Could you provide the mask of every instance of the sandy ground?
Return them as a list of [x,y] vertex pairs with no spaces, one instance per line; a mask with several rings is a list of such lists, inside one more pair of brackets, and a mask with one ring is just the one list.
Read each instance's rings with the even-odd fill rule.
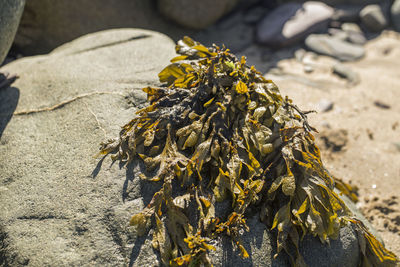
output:
[[272,70],[265,76],[274,80],[279,87],[283,95],[287,95],[303,110],[319,110],[318,103],[323,99],[332,101],[334,105],[332,110],[309,115],[310,124],[318,129],[317,142],[322,151],[323,161],[332,174],[359,188],[359,200],[358,206],[377,229],[381,235],[387,247],[397,255],[400,255],[400,107],[400,34],[390,31],[386,31],[366,44],[367,55],[361,61],[345,63],[360,75],[361,81],[357,86],[349,86],[345,80],[332,73],[331,65],[335,63],[332,58],[319,56],[313,60],[314,71],[310,73],[305,73],[303,64],[293,58],[281,60],[277,65],[280,70],[277,76]]

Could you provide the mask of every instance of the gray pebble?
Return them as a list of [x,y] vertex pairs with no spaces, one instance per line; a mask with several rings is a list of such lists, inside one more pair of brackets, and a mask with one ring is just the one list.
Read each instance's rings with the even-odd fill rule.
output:
[[318,110],[321,112],[327,112],[333,109],[334,104],[333,101],[332,101],[328,99],[321,99],[318,104]]
[[306,46],[311,50],[318,53],[334,57],[342,61],[352,61],[357,60],[363,57],[366,52],[362,46],[350,43],[343,40],[338,39],[333,36],[330,36],[326,34],[312,34],[307,37],[305,41]]
[[351,68],[343,64],[339,63],[333,66],[333,73],[334,73],[348,81],[350,85],[355,85],[359,83],[360,82],[360,78],[358,73],[354,72]]

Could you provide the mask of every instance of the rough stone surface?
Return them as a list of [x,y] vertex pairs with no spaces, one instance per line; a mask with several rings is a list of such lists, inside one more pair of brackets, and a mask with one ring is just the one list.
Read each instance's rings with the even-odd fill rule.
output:
[[395,0],[391,7],[391,20],[394,27],[397,31],[400,31],[400,0]]
[[354,44],[352,44],[325,34],[318,35],[316,34],[312,34],[307,37],[305,41],[306,46],[311,50],[315,52],[333,57],[343,61],[350,61],[359,59],[363,57],[365,53],[364,47]]
[[[152,266],[156,259],[147,239],[129,239],[126,227],[131,215],[143,208],[142,190],[152,191],[140,186],[139,179],[130,182],[125,170],[115,164],[110,168],[110,160],[106,159],[100,172],[95,168],[100,160],[93,157],[98,151],[98,144],[107,138],[117,136],[121,126],[131,119],[136,109],[131,102],[140,107],[147,99],[141,90],[144,86],[158,83],[157,75],[175,54],[173,41],[162,34],[141,30],[112,30],[85,36],[61,47],[48,55],[21,59],[4,66],[0,71],[18,73],[20,77],[11,87],[0,91],[0,141],[0,248],[8,247],[0,250],[0,266],[20,266],[27,262],[31,266],[127,266],[131,257],[135,257],[145,266]],[[12,117],[11,112],[47,107],[83,94],[91,94],[53,111]],[[133,244],[143,242],[142,251],[132,250]],[[93,94],[104,91],[123,94]],[[129,190],[124,186],[129,184]]]
[[[160,266],[159,257],[151,247],[151,231],[142,237],[136,237],[135,230],[126,226],[131,215],[140,211],[150,200],[157,187],[138,178],[142,165],[134,163],[123,168],[116,163],[112,165],[109,156],[103,160],[92,158],[98,152],[98,144],[107,138],[117,136],[121,126],[133,117],[136,110],[144,105],[147,96],[139,89],[148,85],[158,85],[157,74],[169,61],[174,54],[174,43],[164,35],[144,30],[122,29],[90,34],[58,48],[48,55],[20,59],[5,66],[0,71],[18,72],[20,78],[9,88],[0,91],[0,202],[3,206],[0,210],[0,266]],[[225,238],[216,244],[217,250],[213,255],[214,266],[290,266],[287,256],[283,253],[275,260],[275,232],[267,230],[255,214],[249,221],[251,231],[243,235],[244,245],[252,257],[246,260],[240,259]],[[309,266],[357,266],[360,254],[355,233],[349,226],[341,229],[339,240],[332,241],[330,246],[322,245],[318,239],[308,236],[302,242],[300,250]],[[14,112],[48,107],[78,96],[76,100],[54,110],[22,115],[10,116]]]
[[261,20],[257,27],[257,32],[256,36],[258,42],[267,45],[280,47],[290,45],[302,39],[309,34],[326,28],[330,19],[333,14],[333,9],[330,7],[320,2],[308,1],[303,4],[293,3],[284,4],[278,7],[266,15],[264,19]]
[[166,34],[174,39],[179,39],[185,34],[191,34],[191,32],[180,28],[172,23],[167,22],[158,12],[154,1],[150,0],[120,0],[116,1],[102,0],[91,1],[83,0],[28,0],[26,4],[25,8],[15,40],[18,47],[24,55],[40,54],[47,53],[60,45],[86,34],[102,30],[128,27],[155,30]]
[[361,21],[365,27],[369,30],[373,32],[378,32],[382,30],[386,27],[388,23],[383,10],[381,6],[379,5],[368,5],[360,11],[360,17]]
[[0,0],[0,66],[5,58],[11,46],[18,27],[21,16],[24,8],[25,0]]
[[161,14],[168,18],[185,27],[195,29],[203,29],[211,25],[228,12],[237,4],[238,0],[221,0],[217,1],[213,0],[205,0],[201,1],[193,0],[158,0],[158,8]]

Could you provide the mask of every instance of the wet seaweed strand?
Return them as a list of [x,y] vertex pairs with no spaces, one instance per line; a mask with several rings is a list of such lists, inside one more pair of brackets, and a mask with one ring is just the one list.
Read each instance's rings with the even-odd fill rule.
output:
[[[314,143],[313,128],[308,124],[306,114],[293,104],[289,98],[283,98],[273,81],[265,79],[253,66],[247,66],[244,56],[239,60],[226,49],[215,46],[208,48],[185,36],[176,46],[176,51],[179,55],[171,60],[171,64],[159,73],[159,79],[165,86],[159,88],[147,87],[143,89],[147,94],[150,105],[137,112],[137,116],[122,128],[119,139],[101,144],[101,153],[105,155],[111,153],[112,159],[127,162],[138,159],[144,163],[146,170],[140,177],[150,182],[159,182],[160,187],[146,207],[131,218],[130,224],[137,227],[138,234],[144,234],[150,226],[154,229],[152,246],[159,251],[164,265],[179,266],[212,266],[208,251],[215,250],[212,241],[223,235],[229,236],[243,258],[250,257],[240,240],[243,231],[250,231],[245,219],[251,209],[259,211],[260,219],[271,229],[277,229],[277,254],[284,250],[289,255],[293,266],[307,266],[298,249],[299,243],[306,234],[317,236],[323,244],[337,238],[340,228],[350,223],[357,230],[362,256],[360,266],[394,266],[398,259],[369,233],[363,224],[354,218],[344,203],[333,190],[335,186],[352,198],[356,198],[350,186],[333,178],[323,166],[319,150]],[[229,201],[231,208],[228,216],[215,209],[215,202]],[[189,207],[197,207],[196,223],[189,218]]]

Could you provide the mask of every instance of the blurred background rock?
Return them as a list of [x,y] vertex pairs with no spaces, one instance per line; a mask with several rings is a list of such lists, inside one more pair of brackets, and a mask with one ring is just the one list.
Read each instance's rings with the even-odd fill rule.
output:
[[6,56],[13,42],[15,34],[17,30],[22,13],[24,8],[25,0],[0,0],[0,65]]

